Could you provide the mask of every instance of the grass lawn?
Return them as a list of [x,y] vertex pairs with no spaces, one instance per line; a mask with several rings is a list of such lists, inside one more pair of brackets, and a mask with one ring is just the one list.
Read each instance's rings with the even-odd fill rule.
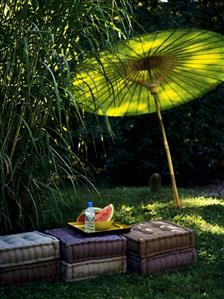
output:
[[68,199],[66,205],[59,201],[55,202],[49,201],[45,203],[45,215],[41,228],[53,228],[65,225],[68,220],[75,220],[80,211],[85,207],[86,201],[93,199],[95,206],[102,207],[110,203],[114,204],[116,211],[115,217],[118,221],[129,224],[152,219],[165,219],[177,224],[191,228],[195,231],[198,260],[197,264],[178,272],[165,273],[161,275],[144,275],[132,273],[119,274],[99,277],[81,282],[67,283],[60,281],[41,283],[34,283],[19,287],[13,287],[0,290],[0,299],[17,299],[21,298],[40,299],[78,298],[91,299],[97,298],[102,299],[106,298],[127,299],[195,299],[224,299],[224,293],[223,281],[224,275],[224,199],[206,196],[206,192],[183,189],[179,190],[182,206],[181,210],[176,210],[170,190],[165,188],[160,195],[151,195],[147,187],[119,187],[99,189],[101,196],[83,189],[76,194],[69,189],[64,189]]

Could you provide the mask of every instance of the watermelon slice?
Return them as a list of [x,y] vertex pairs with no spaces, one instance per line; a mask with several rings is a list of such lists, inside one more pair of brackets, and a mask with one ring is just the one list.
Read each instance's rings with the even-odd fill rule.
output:
[[[81,224],[84,224],[85,222],[85,214],[83,210],[82,213],[78,216],[76,221]],[[94,207],[95,213],[96,216],[102,209],[97,207]]]
[[109,204],[109,205],[105,207],[95,215],[95,221],[98,222],[102,221],[106,222],[110,222],[108,221],[112,220],[114,213],[114,208],[113,204]]

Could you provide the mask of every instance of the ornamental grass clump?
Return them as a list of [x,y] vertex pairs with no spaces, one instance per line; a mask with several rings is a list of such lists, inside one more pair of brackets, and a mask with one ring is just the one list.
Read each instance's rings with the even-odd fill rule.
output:
[[[0,215],[0,233],[7,233],[36,228],[42,216],[42,199],[48,197],[52,200],[60,195],[61,200],[65,200],[59,189],[60,177],[66,177],[75,189],[79,182],[91,184],[86,175],[77,153],[75,155],[71,129],[84,126],[82,116],[76,105],[70,106],[70,99],[71,95],[69,85],[71,81],[70,72],[74,72],[76,64],[89,52],[96,53],[96,49],[113,39],[128,33],[125,28],[130,28],[128,15],[125,10],[127,6],[124,2],[101,3],[101,1],[90,2],[85,0],[79,1],[64,1],[60,3],[56,1],[43,1],[7,0],[0,4],[1,18],[1,39],[0,90],[1,101],[0,110]],[[77,139],[82,142],[79,135]]]

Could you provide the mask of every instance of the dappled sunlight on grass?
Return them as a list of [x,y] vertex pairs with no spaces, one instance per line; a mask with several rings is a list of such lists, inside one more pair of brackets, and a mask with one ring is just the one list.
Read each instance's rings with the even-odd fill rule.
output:
[[203,218],[202,216],[192,214],[194,215],[178,215],[172,220],[179,222],[183,222],[190,226],[199,227],[197,228],[204,232],[208,232],[216,234],[224,234],[224,226],[214,225],[211,224],[204,219]]
[[198,197],[195,197],[185,198],[181,200],[182,205],[188,207],[199,207],[213,205],[223,205],[224,207],[224,201],[222,200],[210,197],[207,197],[202,196]]
[[216,198],[200,196],[196,197],[184,197],[181,201],[181,208],[176,210],[173,200],[169,198],[165,200],[163,195],[161,200],[149,198],[145,199],[141,197],[141,200],[134,200],[131,205],[129,199],[126,204],[123,200],[122,204],[116,206],[116,219],[121,222],[132,224],[137,222],[146,221],[154,219],[163,219],[175,222],[176,223],[197,230],[198,234],[205,232],[222,235],[224,234],[224,228],[222,218],[224,207],[224,201]]
[[[115,220],[122,223],[131,224],[143,221],[147,221],[153,219],[164,219],[196,228],[201,231],[207,230],[215,233],[219,231],[218,227],[222,228],[223,222],[222,218],[224,213],[224,200],[211,197],[207,197],[187,189],[180,189],[181,209],[176,209],[170,188],[163,188],[161,193],[152,194],[147,186],[143,187],[130,187],[122,186],[120,187],[99,189],[99,194],[93,191],[92,193],[87,189],[80,189],[75,195],[74,190],[67,188],[65,191],[65,199],[57,202],[58,206],[57,210],[51,201],[45,204],[45,214],[46,224],[51,220],[51,226],[65,225],[70,220],[75,221],[77,217],[85,207],[87,200],[92,199],[96,207],[103,207],[113,202],[115,209]],[[63,221],[59,221],[59,211],[63,216]]]
[[168,202],[160,202],[156,201],[153,203],[145,204],[141,204],[140,206],[143,210],[147,209],[150,210],[154,210],[164,208],[171,208],[175,209],[174,203],[170,201]]

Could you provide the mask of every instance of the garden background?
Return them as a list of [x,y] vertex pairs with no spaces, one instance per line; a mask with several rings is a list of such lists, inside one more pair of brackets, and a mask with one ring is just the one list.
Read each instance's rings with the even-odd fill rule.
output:
[[[97,186],[147,186],[149,177],[154,172],[161,173],[163,186],[170,184],[167,164],[156,115],[152,114],[135,117],[111,118],[98,117],[84,112],[75,105],[75,98],[72,91],[72,83],[77,66],[89,55],[97,55],[99,51],[120,40],[137,34],[170,28],[201,28],[223,33],[223,1],[217,1],[106,1],[47,1],[7,0],[0,3],[1,15],[1,36],[0,93],[1,97],[0,118],[1,131],[0,138],[0,185],[1,189],[0,208],[1,233],[20,231],[25,229],[38,228],[43,222],[43,207],[47,201],[54,207],[68,204],[62,188],[72,186],[75,192],[81,185],[96,192]],[[221,182],[224,178],[224,144],[223,83],[215,89],[201,98],[163,113],[164,122],[166,127],[175,169],[178,186],[185,187]]]
[[[180,272],[166,273],[160,276],[143,275],[134,273],[116,274],[71,284],[60,281],[30,284],[23,287],[0,289],[1,299],[16,298],[73,298],[160,299],[182,298],[203,299],[223,299],[224,190],[222,183],[219,188],[212,184],[224,182],[224,121],[223,104],[224,84],[219,86],[204,96],[186,104],[163,112],[163,117],[168,137],[181,199],[181,209],[175,209],[170,189],[168,169],[157,118],[154,114],[135,117],[104,118],[85,113],[76,106],[71,84],[77,67],[86,57],[97,56],[99,51],[122,39],[146,32],[171,28],[196,28],[212,30],[223,34],[224,2],[203,0],[193,1],[95,0],[5,0],[0,2],[1,45],[0,50],[0,222],[0,235],[23,231],[48,229],[66,225],[69,219],[74,221],[91,197],[96,205],[102,207],[112,202],[115,207],[115,219],[130,224],[152,219],[164,219],[194,229],[198,259],[197,264]],[[162,191],[158,194],[151,194],[148,185],[149,175],[158,171],[162,178]]]

